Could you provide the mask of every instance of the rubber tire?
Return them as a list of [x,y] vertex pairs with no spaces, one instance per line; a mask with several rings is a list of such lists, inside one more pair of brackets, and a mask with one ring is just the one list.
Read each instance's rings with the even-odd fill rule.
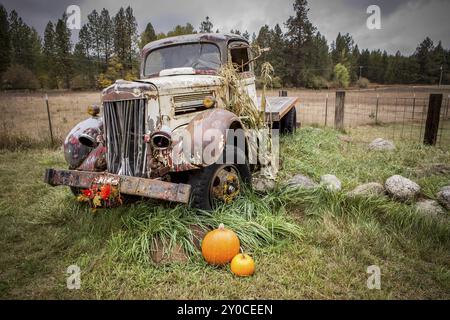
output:
[[[208,211],[210,211],[214,209],[209,195],[210,191],[210,186],[212,182],[212,178],[215,174],[223,165],[215,163],[207,167],[198,170],[194,170],[190,172],[188,177],[187,182],[192,187],[191,192],[191,207]],[[250,169],[248,162],[246,157],[246,164],[234,164],[240,176],[241,181],[245,184],[251,185],[251,181],[252,177]],[[241,150],[234,146],[235,152],[242,152]]]
[[296,112],[296,108],[294,106],[281,120],[281,134],[294,134],[296,131],[297,123],[296,116],[297,116]]

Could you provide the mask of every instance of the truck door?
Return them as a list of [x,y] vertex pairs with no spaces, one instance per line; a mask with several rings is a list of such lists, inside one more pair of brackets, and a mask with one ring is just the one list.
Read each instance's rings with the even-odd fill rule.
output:
[[242,41],[232,41],[229,45],[229,57],[234,65],[238,65],[238,71],[242,78],[243,85],[248,94],[257,107],[257,96],[255,84],[255,77],[253,69],[253,63],[249,62],[251,59],[251,52],[250,48],[248,44]]

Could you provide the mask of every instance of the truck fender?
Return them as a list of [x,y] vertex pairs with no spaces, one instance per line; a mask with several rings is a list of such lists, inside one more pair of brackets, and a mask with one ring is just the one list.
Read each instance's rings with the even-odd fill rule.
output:
[[[103,147],[103,152],[97,152],[101,149],[97,142],[97,137],[103,134],[103,119],[100,117],[91,117],[77,124],[70,132],[66,138],[63,146],[65,159],[71,169],[78,169],[94,150],[97,150],[96,154],[99,156],[106,151]],[[89,161],[92,162],[93,158]]]
[[227,143],[227,136],[229,133],[229,129],[243,129],[243,126],[239,118],[231,112],[224,109],[215,108],[202,113],[193,118],[187,126],[173,130],[174,141],[172,151],[172,171],[182,171],[205,167],[210,165],[219,159]]

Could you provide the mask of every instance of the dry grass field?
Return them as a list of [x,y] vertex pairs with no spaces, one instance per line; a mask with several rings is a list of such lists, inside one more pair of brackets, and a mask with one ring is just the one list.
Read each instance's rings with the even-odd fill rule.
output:
[[[394,86],[396,87],[373,87],[368,89],[354,90],[347,90],[344,123],[347,128],[353,128],[363,125],[380,125],[393,124],[386,133],[387,137],[394,139],[405,138],[421,141],[428,107],[429,93],[443,93],[444,97],[442,112],[440,132],[440,144],[450,142],[450,117],[449,106],[450,86],[439,88],[431,87]],[[16,136],[37,141],[49,141],[49,127],[44,92],[2,92],[0,96],[0,136]],[[76,92],[54,91],[49,93],[49,105],[54,135],[57,141],[61,141],[76,123],[86,118],[86,107],[91,104],[100,104],[101,91],[89,92]],[[297,109],[298,115],[297,119],[304,126],[333,126],[334,120],[335,90],[322,90],[288,89],[288,96],[297,96],[301,99]],[[278,96],[278,90],[270,90],[267,95]]]

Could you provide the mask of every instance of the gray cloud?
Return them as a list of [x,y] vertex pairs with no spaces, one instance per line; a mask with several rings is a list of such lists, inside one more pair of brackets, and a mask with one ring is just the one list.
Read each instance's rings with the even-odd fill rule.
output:
[[[428,36],[435,40],[442,40],[444,46],[450,47],[450,21],[447,16],[450,11],[450,1],[442,0],[404,0],[400,1],[376,0],[342,0],[338,1],[310,0],[310,19],[320,32],[325,35],[330,43],[336,36],[338,32],[351,34],[360,48],[379,49],[394,53],[398,50],[408,55],[414,51],[418,43]],[[151,21],[157,32],[168,32],[174,25],[189,22],[197,28],[207,14],[214,23],[214,27],[227,32],[231,29],[247,30],[251,33],[257,32],[262,25],[267,24],[272,27],[277,23],[283,24],[293,12],[292,6],[293,0],[230,0],[226,1],[216,0],[143,0],[115,1],[101,0],[97,1],[83,0],[42,0],[38,1],[28,0],[4,0],[3,2],[8,11],[15,9],[24,20],[42,33],[48,20],[55,20],[60,17],[69,4],[76,4],[81,7],[83,23],[88,13],[94,9],[101,10],[104,6],[114,15],[121,6],[131,5],[137,18],[140,30],[144,29],[147,22]],[[370,30],[366,29],[367,7],[373,3],[381,7],[382,30]]]

